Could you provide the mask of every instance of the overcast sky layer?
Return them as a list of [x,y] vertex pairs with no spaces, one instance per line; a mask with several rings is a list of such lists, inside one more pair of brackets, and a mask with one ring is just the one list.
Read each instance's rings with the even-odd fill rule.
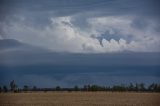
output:
[[152,83],[160,83],[160,57],[159,53],[119,53],[97,54],[85,54],[51,53],[30,53],[19,51],[18,52],[0,53],[0,85],[10,84],[8,83],[14,79],[19,87],[23,87],[24,84],[31,86],[37,85],[35,86],[40,87],[54,87],[58,85],[62,87],[72,87],[76,85],[81,86],[88,84],[95,84],[99,85],[108,86],[119,84],[140,83],[145,83],[146,86]]
[[0,39],[15,39],[28,44],[45,48],[49,49],[55,52],[87,53],[97,53],[120,52],[126,51],[143,52],[160,52],[160,10],[160,4],[159,0],[0,0]]

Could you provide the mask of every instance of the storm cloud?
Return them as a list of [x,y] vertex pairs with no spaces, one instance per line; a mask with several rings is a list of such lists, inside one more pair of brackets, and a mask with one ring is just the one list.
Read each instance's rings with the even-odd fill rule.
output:
[[119,52],[129,51],[138,52],[159,52],[160,48],[159,23],[160,12],[158,11],[160,2],[157,0],[133,0],[135,1],[127,0],[68,0],[53,0],[55,1],[47,0],[46,1],[38,0],[40,1],[32,0],[27,1],[23,0],[1,0],[0,7],[0,33],[1,39],[15,39],[25,43],[49,49],[56,52],[86,53],[96,53]]

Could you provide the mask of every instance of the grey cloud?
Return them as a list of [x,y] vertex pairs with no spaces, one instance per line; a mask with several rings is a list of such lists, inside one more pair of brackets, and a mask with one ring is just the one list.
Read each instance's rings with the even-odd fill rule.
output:
[[[1,0],[0,7],[0,11],[2,15],[0,17],[0,34],[1,38],[10,38],[19,40],[31,44],[53,49],[55,51],[80,52],[84,51],[95,52],[107,52],[99,45],[96,40],[91,37],[93,35],[98,36],[102,44],[102,39],[107,39],[106,45],[110,44],[112,46],[114,45],[109,40],[114,39],[117,43],[114,44],[119,44],[119,40],[122,39],[126,42],[134,42],[130,46],[132,47],[131,51],[135,51],[140,50],[145,51],[149,48],[153,48],[152,46],[155,45],[154,50],[150,51],[159,51],[158,45],[158,37],[159,33],[158,30],[159,26],[157,24],[159,23],[158,19],[159,15],[158,7],[159,1],[153,0],[117,0],[75,0],[60,0],[62,1],[56,0],[53,1],[49,0],[44,1],[40,0],[39,1],[31,0],[26,1],[24,0]],[[95,20],[91,20],[92,22],[88,24],[88,20],[92,18],[97,18],[101,19],[101,17],[112,17],[101,20],[95,24],[93,24]],[[54,25],[51,19],[56,19],[56,18],[60,20],[59,24],[60,28]],[[149,34],[155,36],[154,38],[146,38],[149,39],[154,39],[150,45],[150,40],[147,41],[144,35],[148,37]],[[69,22],[58,18],[63,16],[64,17],[70,17]],[[115,32],[112,39],[111,34],[106,34],[106,32],[112,30]],[[118,25],[115,22],[113,26],[111,21],[117,21],[115,20],[120,19]],[[148,20],[154,21],[154,25],[148,24]],[[132,21],[132,23],[125,24],[125,20],[128,21]],[[115,51],[121,49],[121,46],[117,46]],[[142,47],[147,44],[148,48]],[[105,25],[102,23],[105,19]],[[150,26],[150,28],[146,29],[147,26]],[[128,49],[127,45],[125,49],[129,50]],[[121,23],[120,25],[120,21],[124,21]],[[65,39],[71,39],[68,41]],[[55,30],[56,28],[60,29]],[[144,31],[141,30],[147,29]],[[118,18],[120,17],[124,19]]]
[[[6,13],[10,14],[14,13],[12,14],[19,13],[28,16],[28,15],[33,16],[40,16],[44,15],[43,17],[51,15],[51,14],[57,16],[65,16],[80,13],[91,12],[90,16],[101,15],[123,15],[130,14],[151,16],[155,17],[159,16],[159,6],[160,2],[157,0],[132,0],[86,0],[88,1],[82,0],[60,0],[62,1],[56,0],[44,0],[46,1],[40,0],[39,1],[33,0],[26,0],[28,1],[22,0],[1,0],[1,4],[0,8],[2,15],[4,12],[4,17]],[[7,12],[10,11],[10,13]]]
[[13,20],[14,16],[15,15],[19,16],[23,16],[29,21],[27,22],[32,21],[32,23],[35,23],[39,25],[43,23],[43,24],[48,23],[48,17],[67,16],[73,15],[76,14],[81,14],[85,15],[89,17],[105,16],[122,15],[136,15],[145,16],[142,18],[150,17],[155,18],[159,17],[160,14],[158,10],[159,10],[159,6],[160,2],[157,0],[108,0],[86,0],[88,1],[82,0],[55,0],[44,0],[46,1],[40,0],[39,1],[33,0],[1,0],[0,3],[0,13],[2,14],[0,17],[0,21],[2,21],[7,20],[5,21]]
[[142,18],[140,19],[142,20],[138,19],[134,19],[131,25],[131,26],[140,30],[142,30],[146,28],[149,24],[149,22],[146,22],[148,21]]

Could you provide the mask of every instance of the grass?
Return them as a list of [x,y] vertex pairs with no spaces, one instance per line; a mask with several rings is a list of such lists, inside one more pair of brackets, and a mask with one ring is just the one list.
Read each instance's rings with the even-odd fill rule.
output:
[[1,93],[0,96],[0,106],[160,106],[160,94],[158,93],[144,93],[118,92],[45,92],[47,93],[41,92],[35,92],[31,93]]

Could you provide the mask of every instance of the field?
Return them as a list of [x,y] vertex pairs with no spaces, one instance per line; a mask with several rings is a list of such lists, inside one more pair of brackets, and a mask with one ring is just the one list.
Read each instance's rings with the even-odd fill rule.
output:
[[160,106],[160,94],[158,93],[140,93],[116,92],[45,92],[47,93],[41,92],[36,92],[32,93],[1,93],[0,96],[0,106]]

